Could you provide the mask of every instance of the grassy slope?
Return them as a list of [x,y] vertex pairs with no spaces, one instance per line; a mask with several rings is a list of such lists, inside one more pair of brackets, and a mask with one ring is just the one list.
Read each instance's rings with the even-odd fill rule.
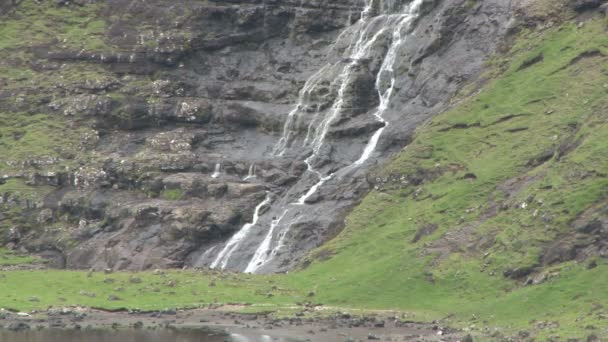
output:
[[90,134],[91,130],[74,124],[74,118],[50,115],[32,111],[36,107],[43,108],[56,99],[57,93],[61,94],[65,85],[90,80],[103,79],[104,70],[100,67],[93,65],[67,65],[43,68],[33,67],[32,61],[38,60],[31,49],[39,47],[46,51],[81,50],[91,51],[112,50],[102,41],[106,28],[106,23],[100,19],[98,13],[103,7],[97,3],[84,6],[58,7],[51,0],[38,3],[33,0],[24,0],[0,22],[0,83],[5,91],[13,93],[10,97],[0,99],[0,148],[4,152],[0,165],[0,171],[5,172],[27,169],[21,162],[38,158],[47,159],[52,158],[57,160],[55,167],[46,167],[56,170],[63,169],[80,149],[80,142],[86,134]]
[[[38,63],[43,59],[35,56],[34,49],[41,47],[43,51],[84,50],[95,52],[112,50],[102,40],[108,27],[98,14],[104,7],[100,4],[88,4],[84,6],[61,7],[50,1],[24,0],[0,20],[0,108],[0,175],[21,176],[34,173],[61,172],[77,168],[76,160],[90,160],[92,155],[86,150],[89,143],[87,139],[95,137],[96,133],[86,125],[81,124],[79,115],[49,114],[49,105],[55,101],[70,96],[65,90],[87,81],[92,83],[105,80],[112,76],[102,66],[89,63],[58,64],[51,62]],[[0,194],[8,195],[12,200],[19,200],[20,205],[0,205],[0,236],[4,235],[5,230],[15,226],[26,225],[28,219],[24,209],[26,201],[34,203],[40,202],[53,188],[49,186],[33,186],[24,180],[11,179],[5,184],[0,184]]]
[[[525,287],[502,276],[504,271],[538,265],[540,254],[546,243],[571,230],[569,223],[586,209],[608,198],[608,113],[608,78],[606,58],[598,56],[576,60],[583,52],[606,51],[608,44],[605,20],[595,20],[580,28],[567,24],[540,35],[532,33],[525,34],[509,55],[496,63],[508,62],[508,68],[500,78],[486,86],[480,94],[435,119],[419,130],[415,142],[380,173],[386,177],[410,174],[421,169],[431,173],[439,169],[443,175],[419,187],[386,186],[387,190],[370,194],[350,216],[345,231],[317,254],[336,253],[330,260],[317,263],[292,279],[319,285],[318,298],[325,302],[371,307],[398,308],[426,312],[433,317],[454,314],[462,320],[474,316],[492,325],[524,327],[532,320],[559,320],[564,333],[581,335],[589,324],[599,324],[591,311],[594,304],[608,305],[608,292],[603,290],[608,279],[608,266],[603,259],[599,268],[587,271],[584,264],[566,263],[545,270],[559,275],[542,285]],[[534,168],[528,162],[568,141],[577,141],[580,145],[561,158],[556,155]],[[518,192],[509,197],[497,187],[511,179],[529,180]],[[417,229],[428,224],[437,224],[436,232],[416,243],[411,242]],[[519,66],[542,54],[544,61],[520,70]],[[447,244],[435,241],[449,241],[449,234],[468,238],[453,239],[448,255],[444,255]],[[492,216],[492,207],[505,203],[508,208]],[[465,124],[470,128],[445,130],[447,127]],[[472,172],[477,178],[473,182],[462,178]],[[513,114],[522,115],[509,120],[500,121]],[[525,201],[528,205],[525,210],[519,205]],[[488,239],[486,244],[474,243]]]
[[[592,312],[594,304],[608,305],[605,283],[608,279],[608,266],[603,259],[597,269],[586,270],[584,265],[565,263],[545,270],[559,275],[542,285],[525,287],[502,276],[504,271],[538,265],[540,254],[546,244],[571,230],[569,223],[586,209],[608,198],[608,113],[608,86],[607,59],[601,56],[577,59],[582,53],[593,51],[607,52],[608,42],[605,20],[595,20],[580,28],[567,24],[540,35],[527,33],[502,62],[509,62],[508,68],[500,78],[486,86],[480,94],[435,119],[419,131],[415,142],[380,173],[386,177],[410,174],[421,169],[431,173],[440,169],[442,176],[419,187],[386,186],[387,190],[370,194],[350,216],[345,231],[317,254],[336,253],[330,260],[317,263],[292,279],[319,285],[318,299],[328,302],[379,308],[400,308],[428,313],[432,318],[455,313],[459,320],[475,316],[491,325],[524,327],[532,320],[558,320],[564,333],[582,335],[586,326],[600,323]],[[534,168],[528,161],[569,141],[577,141],[579,145],[561,158],[556,155]],[[511,179],[527,180],[518,192],[509,197],[497,187]],[[416,243],[411,242],[417,229],[428,224],[438,225],[436,232]],[[540,55],[544,56],[544,61],[520,70],[520,66]],[[504,204],[509,208],[490,216],[497,204]],[[463,237],[445,247],[450,235]],[[473,182],[462,178],[472,172],[477,178]],[[470,128],[445,129],[465,124]],[[511,115],[522,115],[508,120],[504,119]],[[522,209],[520,204],[525,202],[528,208]],[[486,244],[474,243],[489,240]]]
[[[313,254],[310,268],[284,276],[260,277],[174,272],[164,277],[148,274],[136,275],[143,280],[141,284],[130,283],[128,274],[94,275],[90,278],[79,272],[6,272],[0,279],[0,306],[22,309],[74,304],[109,307],[163,308],[167,306],[192,306],[212,302],[242,302],[278,305],[310,300],[332,306],[406,310],[416,319],[442,319],[457,326],[498,327],[504,330],[536,329],[537,321],[558,321],[560,328],[535,330],[540,337],[558,333],[567,336],[582,336],[603,326],[598,305],[608,306],[608,264],[602,259],[594,270],[572,261],[542,269],[553,277],[542,285],[526,286],[502,276],[504,271],[536,266],[546,244],[571,230],[570,222],[589,207],[606,201],[608,185],[608,127],[606,111],[608,107],[606,59],[598,54],[577,61],[576,57],[587,51],[607,51],[606,21],[597,19],[579,28],[569,23],[540,33],[524,33],[510,53],[493,61],[489,73],[493,78],[478,95],[466,99],[452,110],[439,116],[418,131],[414,143],[378,173],[387,178],[415,173],[440,175],[417,187],[390,182],[366,197],[349,217],[346,229],[334,240]],[[560,158],[556,154],[541,164],[529,161],[570,141],[579,142],[576,147]],[[437,225],[437,231],[415,243],[411,241],[418,229],[429,224]],[[506,193],[496,185],[511,184],[521,185],[519,191]],[[544,60],[520,70],[520,66],[541,54]],[[82,290],[95,292],[96,298],[79,295]],[[106,301],[112,292],[125,300]],[[475,174],[476,180],[464,180],[466,174]],[[28,301],[31,296],[39,297],[39,302]],[[104,283],[105,278],[115,279],[114,283]],[[497,206],[507,208],[493,214]],[[305,296],[310,291],[315,291],[315,297]],[[332,255],[324,261],[322,255]]]
[[15,253],[4,248],[0,248],[0,266],[9,266],[27,264],[31,264],[35,263],[40,262],[40,259],[29,256],[26,256]]
[[[4,273],[0,280],[2,291],[0,306],[14,309],[25,310],[55,306],[81,305],[111,309],[128,308],[147,310],[170,308],[191,308],[216,303],[263,303],[267,305],[278,305],[292,302],[294,298],[299,296],[298,291],[278,286],[273,277],[253,276],[230,274],[170,271],[155,274],[151,272],[134,274],[123,273],[105,274],[101,272],[92,273],[73,271],[12,271]],[[108,301],[110,295],[118,296],[122,300]],[[37,301],[30,301],[30,297],[37,297]],[[133,281],[133,277],[140,280]]]
[[79,7],[60,7],[51,1],[45,1],[37,2],[33,0],[26,0],[19,4],[18,10],[10,13],[10,20],[4,20],[0,25],[0,50],[10,50],[42,44],[54,43],[54,47],[60,49],[80,49],[95,50],[108,49],[103,38],[107,24],[96,15],[90,15],[101,10],[102,6],[98,4],[90,4]]

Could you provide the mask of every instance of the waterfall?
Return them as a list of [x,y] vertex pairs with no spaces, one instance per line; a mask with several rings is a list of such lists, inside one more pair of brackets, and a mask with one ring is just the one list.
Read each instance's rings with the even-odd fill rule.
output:
[[[322,178],[321,173],[313,169],[309,166],[309,171],[311,171],[315,173],[320,179],[317,183],[312,186],[305,194],[301,196],[295,204],[298,205],[305,205],[307,200],[313,195],[317,192],[317,191],[322,185],[333,177],[333,174],[323,177]],[[310,165],[309,164],[307,161],[307,165]]]
[[254,255],[245,270],[245,273],[253,273],[261,266],[266,262],[271,255],[269,253],[271,245],[273,234],[276,228],[281,221],[287,213],[289,209],[287,209],[277,218],[273,219],[269,230],[266,236],[263,241],[257,249]]
[[255,175],[256,170],[256,166],[255,163],[252,163],[249,167],[247,176],[242,179],[245,181],[246,181],[253,178],[256,178],[256,173]]
[[285,246],[285,240],[291,228],[296,222],[292,222],[292,223],[288,225],[286,229],[280,234],[279,235],[279,239],[277,245],[272,251],[270,254],[271,258],[272,257],[276,256],[281,249]]
[[[325,138],[333,122],[342,110],[345,100],[345,94],[351,79],[352,72],[373,45],[384,32],[385,28],[379,31],[369,38],[370,31],[373,25],[365,25],[368,19],[366,14],[370,11],[372,1],[368,5],[364,10],[361,16],[360,26],[362,26],[355,44],[350,47],[349,62],[342,70],[337,80],[340,84],[336,99],[328,114],[316,129],[312,140],[309,144],[309,140],[310,128],[304,143],[312,147],[312,153],[305,161],[307,167],[307,171],[315,174],[319,179],[295,204],[300,205],[304,205],[307,199],[314,195],[319,188],[326,182],[332,178],[333,174],[323,176],[321,172],[315,169],[312,164],[315,158],[317,158],[325,141]],[[312,120],[311,125],[316,120]]]
[[200,262],[204,260],[214,252],[217,246],[214,246],[208,249],[208,250],[204,252],[198,260],[199,260],[196,264],[196,265],[200,264]]
[[251,222],[246,224],[235,234],[232,237],[210,265],[212,269],[219,267],[224,270],[232,254],[239,246],[242,241],[248,234],[249,230],[256,224],[259,219],[259,214],[261,209],[265,206],[269,204],[271,200],[270,194],[267,194],[266,198],[256,207],[254,213],[253,218]]
[[[412,24],[418,16],[418,13],[422,0],[415,0],[409,5],[404,14],[401,15],[396,28],[393,32],[392,42],[389,48],[385,58],[377,75],[375,85],[380,100],[380,104],[374,114],[378,121],[384,125],[376,131],[370,139],[359,159],[353,163],[350,167],[363,165],[369,159],[376,148],[383,131],[391,124],[386,120],[382,116],[389,106],[391,98],[393,94],[396,81],[394,71],[394,67],[396,60],[398,50],[405,42],[407,36],[403,38],[402,31],[404,30],[408,31],[412,29]],[[390,78],[390,84],[383,92],[382,88],[384,79],[382,79],[388,75]]]
[[[383,126],[372,135],[359,158],[350,165],[337,172],[342,172],[362,165],[370,158],[377,147],[380,137],[390,123],[382,116],[388,108],[395,88],[395,81],[394,67],[398,50],[406,40],[402,31],[411,32],[414,21],[417,17],[423,0],[415,0],[406,6],[402,13],[381,15],[371,20],[368,18],[379,9],[374,8],[374,0],[371,0],[361,14],[360,27],[356,42],[349,47],[348,65],[344,66],[337,80],[340,84],[336,99],[329,112],[315,129],[313,135],[313,126],[317,121],[318,112],[311,121],[303,145],[312,147],[312,154],[305,159],[307,171],[313,173],[319,180],[293,204],[298,205],[305,205],[307,200],[312,196],[328,181],[336,174],[332,173],[325,176],[313,166],[314,159],[318,157],[330,127],[343,109],[345,94],[354,70],[365,57],[369,55],[370,50],[389,28],[393,30],[390,44],[376,78],[375,84],[380,102],[373,115]],[[284,211],[280,219],[273,222],[266,237],[256,251],[245,272],[254,272],[272,259],[285,244],[284,240],[293,223],[289,224],[285,230],[279,234],[279,241],[274,249],[271,249],[271,239],[280,220],[286,215],[289,208]],[[318,83],[318,77],[316,73],[302,90],[298,103],[293,111],[289,113],[282,137],[274,151],[280,151],[279,155],[283,155],[287,147],[287,143],[293,133],[292,128],[307,96],[315,89],[311,88]],[[373,34],[374,20],[385,20],[384,27]],[[390,78],[389,86],[385,88],[384,82],[386,77]]]
[[[369,159],[375,150],[382,134],[389,124],[382,116],[389,106],[394,89],[395,82],[394,67],[398,49],[404,42],[402,35],[402,29],[410,30],[413,23],[417,17],[422,0],[415,0],[407,6],[403,14],[391,15],[385,15],[378,17],[387,19],[385,27],[369,38],[369,31],[372,25],[365,26],[366,19],[372,10],[374,4],[371,0],[362,13],[362,24],[365,28],[359,32],[359,36],[351,51],[350,62],[343,70],[339,78],[341,82],[337,98],[330,112],[322,122],[312,142],[313,153],[305,161],[308,171],[315,173],[319,179],[295,204],[302,205],[326,182],[332,178],[334,173],[324,176],[318,171],[314,169],[311,163],[318,155],[331,125],[342,109],[344,102],[344,96],[353,70],[364,57],[368,55],[369,50],[377,40],[385,31],[387,26],[395,26],[392,36],[392,42],[383,61],[375,83],[380,103],[373,115],[384,125],[373,134],[359,159],[352,163],[347,169],[362,165]],[[382,90],[385,75],[390,75],[390,85],[387,89]],[[310,127],[304,144],[309,141]]]
[[273,149],[273,155],[278,156],[283,156],[289,146],[290,140],[294,133],[294,127],[296,123],[297,115],[300,111],[304,109],[306,103],[309,98],[311,93],[316,87],[321,80],[323,75],[330,66],[331,65],[325,65],[306,81],[304,87],[299,91],[298,102],[293,110],[289,112],[283,128],[283,132],[282,136]]
[[[284,204],[281,215],[273,219],[264,238],[246,267],[245,272],[254,273],[269,262],[276,256],[279,250],[285,247],[285,239],[289,230],[298,218],[300,213],[291,216],[291,221],[285,224],[286,228],[277,233],[278,226],[294,206],[302,206],[327,182],[332,179],[335,175],[363,165],[374,153],[383,132],[390,124],[383,116],[388,108],[395,89],[396,82],[394,68],[399,48],[404,44],[412,30],[423,0],[415,0],[403,6],[403,10],[397,13],[379,14],[383,12],[384,3],[377,0],[369,0],[361,15],[361,19],[339,35],[338,41],[347,35],[350,30],[354,30],[354,38],[346,49],[339,74],[335,77],[334,82],[338,87],[336,96],[330,108],[323,114],[320,108],[312,108],[309,104],[312,94],[323,80],[324,74],[340,64],[327,64],[309,78],[300,91],[296,105],[288,114],[283,129],[282,135],[273,150],[273,156],[281,157],[289,150],[298,131],[297,126],[301,115],[314,109],[315,114],[309,123],[303,145],[310,149],[311,153],[304,161],[307,166],[307,172],[318,179],[295,203]],[[379,105],[372,114],[382,125],[370,138],[358,159],[340,170],[326,174],[315,168],[315,163],[320,156],[331,126],[344,110],[348,88],[360,64],[374,52],[373,47],[390,32],[390,44],[387,49],[376,77],[375,84],[379,99]],[[247,224],[233,236],[211,265],[212,269],[220,266],[224,270],[230,257],[258,220],[260,208],[270,203],[268,196],[256,209],[253,222]],[[387,5],[391,10],[397,7],[398,3],[391,1]],[[249,174],[245,179],[255,175],[251,165]]]
[[211,177],[214,178],[218,178],[221,174],[221,163],[216,163],[214,170],[214,171]]

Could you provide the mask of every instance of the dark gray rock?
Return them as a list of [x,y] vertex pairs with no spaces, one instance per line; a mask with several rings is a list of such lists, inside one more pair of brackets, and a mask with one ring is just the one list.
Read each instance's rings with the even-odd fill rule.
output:
[[581,12],[583,11],[595,9],[608,2],[608,1],[604,0],[574,0],[572,4],[573,8],[577,11]]
[[8,330],[17,332],[30,330],[30,326],[27,323],[23,322],[11,322],[7,327]]
[[[396,22],[392,20],[408,0],[375,2],[364,25],[374,39],[361,60],[352,59],[348,52],[363,24],[358,23],[364,2],[357,0],[181,1],[179,6],[168,0],[134,1],[114,0],[104,2],[101,16],[109,22],[103,39],[109,46],[98,51],[73,51],[46,46],[32,48],[34,66],[54,70],[63,65],[100,67],[104,74],[90,79],[65,81],[38,89],[23,89],[31,94],[48,93],[46,101],[15,104],[1,100],[19,95],[0,93],[0,109],[65,116],[93,131],[78,143],[78,155],[68,156],[75,166],[59,172],[49,172],[59,159],[23,161],[24,167],[37,170],[27,177],[36,185],[51,185],[56,189],[38,203],[17,203],[29,209],[37,227],[42,224],[66,227],[65,231],[14,228],[12,242],[31,251],[44,253],[58,267],[102,270],[107,268],[137,270],[164,267],[206,267],[212,264],[231,237],[253,218],[255,208],[269,195],[269,204],[260,209],[258,222],[227,263],[227,269],[244,271],[264,239],[272,240],[259,272],[285,271],[294,265],[308,252],[342,229],[344,216],[374,184],[367,181],[368,167],[384,161],[409,142],[416,126],[445,109],[454,93],[479,73],[487,56],[493,52],[507,31],[513,9],[504,0],[486,0],[473,6],[466,0],[443,1],[425,0],[418,18],[408,32],[407,40],[396,52],[393,95],[383,115],[387,125],[374,116],[380,101],[377,85],[386,90],[393,80],[385,74],[378,76],[391,43]],[[334,113],[324,140],[308,162],[323,176],[336,173],[301,205],[294,204],[320,180],[316,173],[307,171],[306,160],[311,154],[310,140],[323,129],[323,119]],[[376,149],[364,166],[348,167],[360,157],[372,135],[385,127]],[[272,154],[286,121],[298,102],[297,118],[288,129],[283,156]],[[434,175],[411,175],[409,180],[414,184]],[[308,79],[313,81],[308,93],[300,94]],[[19,202],[7,197],[2,203]]]

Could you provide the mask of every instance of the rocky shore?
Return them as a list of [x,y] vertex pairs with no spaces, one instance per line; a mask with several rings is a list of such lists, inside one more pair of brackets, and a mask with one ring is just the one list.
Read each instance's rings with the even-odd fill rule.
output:
[[257,337],[270,336],[275,340],[314,341],[359,341],[368,340],[391,341],[471,341],[470,337],[456,330],[433,324],[415,322],[388,314],[357,316],[346,313],[337,313],[327,316],[311,317],[303,312],[296,311],[291,317],[278,318],[268,313],[250,314],[235,313],[234,310],[242,307],[225,307],[185,310],[168,310],[149,312],[111,312],[86,308],[62,308],[26,313],[0,311],[0,336],[13,334],[23,334],[29,331],[52,329],[87,331],[102,330],[116,331],[125,330],[156,332],[163,334],[172,331],[198,330],[212,336],[222,336],[230,341],[230,336],[248,338],[252,341],[258,341]]

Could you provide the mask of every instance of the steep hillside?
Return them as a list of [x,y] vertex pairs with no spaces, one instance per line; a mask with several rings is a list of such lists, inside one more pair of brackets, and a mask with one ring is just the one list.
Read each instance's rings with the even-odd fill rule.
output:
[[43,1],[24,0],[6,7],[0,27],[2,145],[6,151],[0,167],[3,174],[1,238],[13,248],[44,256],[57,267],[138,270],[160,267],[206,266],[250,272],[286,271],[311,249],[337,234],[342,229],[344,217],[369,189],[365,171],[409,143],[415,126],[444,109],[452,95],[481,70],[485,58],[494,50],[507,30],[510,7],[503,1],[355,1],[181,1]]
[[318,289],[318,296],[329,302],[374,307],[413,309],[447,316],[468,317],[472,325],[531,326],[535,333],[547,337],[557,330],[579,337],[598,328],[605,335],[606,305],[608,206],[608,81],[606,49],[606,20],[602,15],[579,23],[568,21],[542,31],[522,30],[509,54],[493,59],[482,88],[472,85],[473,96],[466,96],[451,110],[439,116],[417,131],[416,139],[394,161],[374,172],[375,190],[349,215],[345,231],[310,257],[308,269],[293,277]]
[[325,61],[319,59],[353,12],[361,9],[347,1],[304,6],[288,1],[270,5],[249,1],[238,3],[188,1],[175,5],[167,1],[27,1],[20,1],[5,10],[0,27],[0,44],[2,79],[0,110],[3,119],[1,143],[5,150],[0,168],[5,184],[0,189],[3,198],[2,239],[13,247],[42,255],[57,267],[141,269],[153,267],[178,267],[196,264],[202,252],[225,240],[249,220],[267,190],[279,192],[291,185],[303,169],[289,160],[264,160],[261,155],[273,144],[283,118],[304,80]]
[[[407,146],[385,163],[378,163],[366,173],[365,197],[346,217],[344,227],[335,237],[305,256],[289,274],[264,276],[204,271],[107,275],[66,271],[5,271],[0,281],[6,293],[0,297],[0,305],[20,309],[44,308],[49,305],[87,305],[95,307],[161,309],[168,306],[191,307],[220,302],[254,304],[248,311],[278,310],[277,315],[314,315],[320,312],[390,310],[402,321],[437,321],[437,325],[461,328],[478,340],[576,340],[599,341],[608,339],[608,115],[608,25],[602,0],[524,0],[510,3],[513,16],[507,36],[485,63],[482,74],[448,92],[440,114],[417,127]],[[2,141],[14,155],[28,156],[35,146],[62,155],[74,140],[71,134],[85,134],[91,128],[85,125],[67,132],[62,124],[46,125],[49,115],[5,113]],[[32,186],[19,177],[10,177],[0,188],[4,192],[37,199],[40,192],[56,195],[53,183]],[[12,239],[9,248],[22,246],[11,228],[24,223],[22,208],[4,209],[2,223]],[[185,195],[183,186],[161,187],[150,197],[171,203]],[[4,66],[11,80],[31,82],[31,70]],[[468,11],[482,8],[479,1],[467,1],[457,8]],[[245,198],[251,212],[264,196]],[[7,265],[32,261],[7,254]],[[105,300],[121,287],[122,301]],[[197,206],[198,202],[176,202],[176,207]],[[35,282],[42,273],[50,280],[46,283]],[[85,288],[96,293],[96,297],[81,294]],[[321,305],[325,310],[315,310],[311,304]],[[18,83],[6,81],[7,89]],[[60,168],[71,167],[68,159]],[[69,116],[52,117],[70,121]],[[19,98],[10,97],[16,107]]]

